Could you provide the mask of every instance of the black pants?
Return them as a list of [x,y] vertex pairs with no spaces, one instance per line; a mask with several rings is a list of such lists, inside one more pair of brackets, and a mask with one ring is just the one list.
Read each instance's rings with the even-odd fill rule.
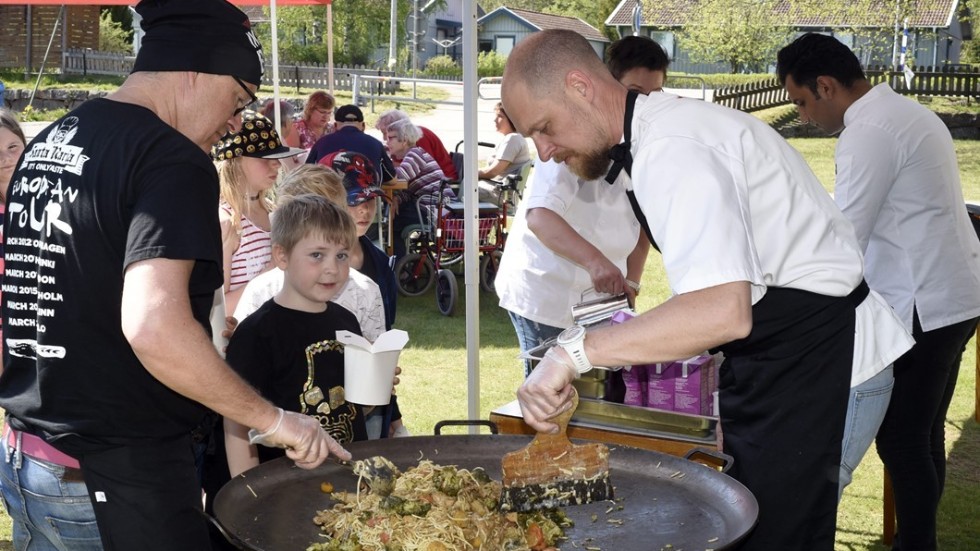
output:
[[207,523],[202,512],[201,487],[198,482],[190,436],[188,435],[165,441],[152,441],[84,455],[80,460],[83,474],[93,505],[105,551],[187,551],[209,551],[210,547]]
[[894,364],[895,383],[890,403],[876,439],[877,451],[890,475],[894,491],[898,533],[894,548],[904,551],[936,549],[936,515],[944,484],[946,467],[945,418],[956,384],[963,351],[976,329],[978,320],[974,319],[927,332],[922,330],[916,313],[912,333],[917,344]]
[[722,346],[727,358],[720,369],[719,399],[725,451],[735,458],[730,474],[744,484],[759,501],[759,522],[739,549],[765,551],[830,550],[834,548],[841,449],[853,362],[855,306],[848,298],[834,298],[791,289],[770,288],[764,298],[753,307],[753,328],[749,338]]

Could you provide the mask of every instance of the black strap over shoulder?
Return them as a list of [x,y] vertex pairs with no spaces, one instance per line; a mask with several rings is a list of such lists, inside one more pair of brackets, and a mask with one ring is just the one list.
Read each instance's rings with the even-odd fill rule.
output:
[[[605,180],[612,186],[622,171],[626,172],[627,176],[631,177],[632,168],[631,141],[631,128],[634,109],[638,91],[630,90],[627,95],[624,119],[624,141],[610,148],[608,155],[613,162]],[[646,219],[635,197],[634,190],[630,189],[626,192],[632,209],[645,234],[653,247],[659,252],[660,250],[653,236]]]
[[630,90],[627,95],[625,112],[624,117],[624,137],[623,142],[616,145],[609,149],[608,156],[613,162],[606,176],[606,180],[611,186],[623,170],[625,170],[628,176],[631,176],[632,167],[631,144],[631,125],[636,99],[639,93],[634,90]]

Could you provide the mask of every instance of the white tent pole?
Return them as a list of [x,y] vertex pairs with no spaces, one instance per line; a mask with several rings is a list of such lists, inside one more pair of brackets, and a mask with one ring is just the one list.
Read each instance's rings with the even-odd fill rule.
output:
[[397,62],[397,0],[391,0],[390,17],[389,55],[387,66],[389,71],[393,71]]
[[[466,316],[466,332],[468,391],[468,419],[475,420],[480,418],[480,389],[479,350],[480,346],[478,260],[477,256],[478,216],[477,200],[478,196],[477,160],[478,152],[477,123],[477,99],[478,95],[477,62],[477,9],[476,0],[463,0],[463,40],[464,126],[464,177],[460,187],[464,202],[464,230],[465,242],[464,261]],[[475,434],[478,429],[474,425],[469,431]]]
[[274,123],[281,137],[283,134],[283,124],[281,116],[280,99],[279,65],[278,48],[277,2],[278,0],[270,0],[271,35],[272,49],[272,70],[274,113]]
[[327,40],[328,84],[328,89],[331,96],[334,96],[334,76],[333,43],[332,10],[332,0],[327,0]]

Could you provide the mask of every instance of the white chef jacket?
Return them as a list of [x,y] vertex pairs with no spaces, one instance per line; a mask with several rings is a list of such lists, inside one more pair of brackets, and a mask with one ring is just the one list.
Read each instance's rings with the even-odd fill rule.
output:
[[[639,237],[640,227],[633,214],[622,181],[610,186],[605,180],[586,181],[577,177],[564,164],[548,161],[536,165],[512,225],[495,280],[495,287],[501,307],[533,321],[560,328],[572,325],[571,307],[582,301],[582,293],[593,286],[587,270],[549,249],[527,228],[526,211],[532,208],[546,208],[563,217],[583,238],[591,243],[625,274],[627,257],[635,247]],[[596,298],[593,293],[584,298]]]
[[[369,342],[374,342],[385,330],[384,311],[380,289],[376,283],[367,276],[351,267],[348,279],[341,291],[330,301],[343,307],[352,312],[359,322],[362,334]],[[263,304],[277,295],[284,285],[284,272],[278,268],[274,268],[257,276],[248,282],[240,298],[233,315],[240,322],[253,313]]]
[[937,116],[925,107],[898,95],[885,83],[876,86],[849,107],[844,116],[845,127],[837,144],[835,200],[854,227],[865,257],[865,277],[870,287],[881,293],[895,310],[909,331],[913,325],[913,309],[917,310],[923,330],[930,331],[980,316],[980,244],[965,209],[954,145],[948,129]]
[[[862,258],[854,230],[801,157],[779,134],[753,116],[705,102],[664,94],[637,97],[632,126],[632,185],[654,237],[662,251],[668,280],[673,292],[680,294],[737,281],[749,281],[753,305],[761,299],[769,286],[798,289],[835,297],[847,296],[862,280]],[[872,292],[857,310],[857,316],[852,385],[865,381],[894,361],[912,345],[911,338],[878,294]]]

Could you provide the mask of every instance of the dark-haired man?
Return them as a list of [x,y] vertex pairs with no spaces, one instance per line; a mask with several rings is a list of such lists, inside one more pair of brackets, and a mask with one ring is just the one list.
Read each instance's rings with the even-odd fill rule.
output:
[[661,91],[666,79],[669,59],[663,48],[653,39],[643,36],[626,36],[612,43],[606,52],[606,64],[612,75],[628,89],[647,94],[653,91]]
[[307,157],[306,163],[314,164],[329,154],[339,151],[355,151],[364,155],[375,165],[377,180],[384,184],[391,183],[395,178],[395,168],[382,142],[364,132],[365,125],[363,112],[355,105],[349,104],[338,107],[335,116],[336,131],[320,138],[315,144]]
[[886,82],[872,87],[853,52],[833,36],[806,33],[778,53],[778,74],[802,119],[839,136],[835,152],[836,174],[834,200],[854,226],[865,257],[865,275],[869,285],[887,300],[916,340],[915,346],[894,363],[894,388],[876,439],[878,453],[890,473],[895,495],[898,532],[894,549],[925,550],[936,549],[936,515],[945,477],[945,417],[957,379],[962,352],[975,330],[980,312],[980,247],[964,205],[954,145],[948,129],[935,114],[923,106],[894,92]]
[[[10,184],[5,227],[4,328],[4,368],[0,384],[0,405],[8,413],[2,488],[14,525],[16,548],[85,549],[103,547],[108,550],[208,550],[209,540],[190,437],[209,409],[259,431],[255,438],[264,444],[284,447],[299,467],[314,468],[331,453],[350,457],[311,417],[282,411],[257,394],[221,360],[207,331],[214,292],[221,287],[221,243],[217,217],[218,179],[207,151],[230,129],[239,128],[241,111],[253,101],[262,75],[261,50],[244,14],[225,0],[145,0],[137,6],[146,33],[132,73],[111,96],[86,102],[42,132],[28,147]],[[84,478],[97,522],[99,535],[91,541],[91,518],[59,516],[53,507],[85,503],[77,495],[58,492]]]
[[689,357],[709,349],[721,349],[727,356],[720,373],[720,403],[725,449],[737,459],[730,473],[749,488],[759,501],[759,520],[741,549],[832,549],[834,544],[841,442],[852,369],[889,361],[907,349],[903,330],[884,301],[863,284],[860,252],[852,229],[799,154],[768,126],[749,115],[708,103],[665,94],[639,95],[618,83],[582,36],[570,31],[540,31],[524,39],[509,55],[502,86],[502,100],[520,132],[534,139],[540,158],[564,160],[581,178],[622,181],[634,196],[636,216],[662,253],[673,297],[624,324],[587,331],[577,326],[567,329],[517,392],[526,423],[539,430],[558,430],[548,419],[570,407],[571,380],[593,367],[643,364]]

